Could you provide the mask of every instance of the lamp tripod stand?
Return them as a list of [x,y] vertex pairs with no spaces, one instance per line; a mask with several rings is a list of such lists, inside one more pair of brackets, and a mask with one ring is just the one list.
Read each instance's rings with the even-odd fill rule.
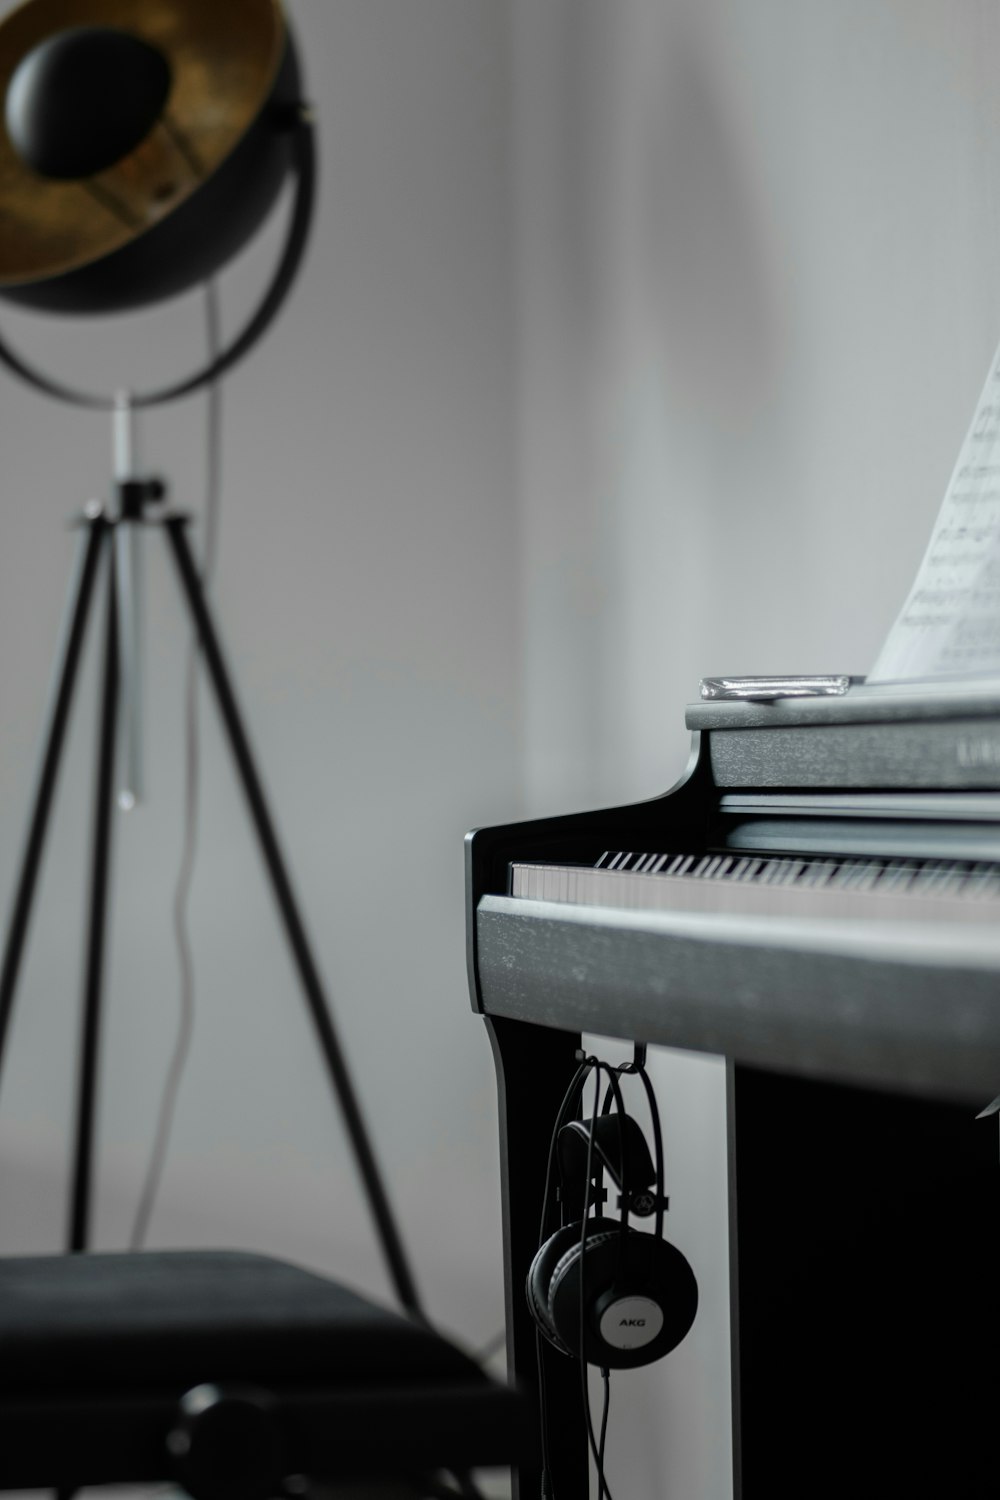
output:
[[145,527],[159,531],[166,540],[211,683],[331,1086],[338,1100],[396,1294],[404,1307],[422,1317],[415,1286],[294,895],[215,627],[186,534],[189,517],[176,511],[149,514],[147,507],[165,496],[161,481],[129,479],[116,482],[117,514],[111,516],[99,502],[90,502],[79,521],[80,536],[48,704],[29,822],[0,972],[0,1070],[4,1059],[8,1030],[88,618],[94,607],[99,576],[104,575],[105,623],[82,1009],[82,1038],[78,1071],[68,1250],[87,1249],[91,1214],[98,1057],[104,972],[117,732],[120,709],[120,615],[115,536],[119,528]]

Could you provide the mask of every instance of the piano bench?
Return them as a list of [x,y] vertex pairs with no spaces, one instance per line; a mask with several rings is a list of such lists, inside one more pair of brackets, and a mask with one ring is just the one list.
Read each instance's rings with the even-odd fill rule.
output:
[[333,1281],[273,1258],[238,1251],[177,1251],[0,1258],[0,1490],[177,1480],[200,1500],[265,1500],[296,1475],[288,1490],[345,1479],[394,1480],[444,1469],[457,1471],[516,1463],[529,1445],[526,1405],[515,1391],[490,1379],[469,1357],[421,1323],[378,1306]]

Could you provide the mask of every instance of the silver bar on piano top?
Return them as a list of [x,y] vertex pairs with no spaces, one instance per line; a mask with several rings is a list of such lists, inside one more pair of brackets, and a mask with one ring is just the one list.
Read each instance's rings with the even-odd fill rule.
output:
[[915,924],[1000,925],[1000,870],[995,866],[958,861],[804,860],[789,858],[714,859],[669,861],[663,874],[644,873],[649,858],[648,854],[608,853],[596,867],[511,863],[510,893],[513,898],[639,911],[651,910],[772,917],[777,916],[824,920],[847,919]]
[[978,1108],[1000,1089],[1000,928],[946,923],[799,919],[680,911],[626,910],[486,895],[477,909],[478,973],[484,1013],[726,1056],[746,1064],[969,1101]]
[[820,674],[808,676],[736,677],[709,677],[701,679],[700,692],[702,700],[748,701],[755,702],[807,698],[822,696],[844,696],[851,685],[851,678],[847,675]]

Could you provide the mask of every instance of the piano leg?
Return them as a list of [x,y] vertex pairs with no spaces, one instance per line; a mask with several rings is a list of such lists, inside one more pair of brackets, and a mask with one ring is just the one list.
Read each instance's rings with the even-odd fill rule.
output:
[[[505,1018],[485,1017],[497,1070],[499,1110],[508,1368],[510,1376],[538,1402],[538,1380],[535,1327],[528,1310],[524,1288],[527,1271],[537,1249],[549,1142],[558,1108],[577,1067],[578,1035]],[[545,1371],[551,1472],[555,1496],[578,1500],[588,1494],[589,1463],[579,1364],[546,1346]],[[535,1500],[540,1491],[541,1458],[521,1466],[514,1474],[513,1500]]]
[[976,1121],[976,1104],[956,1104],[773,1074],[737,1066],[730,1068],[731,1215],[735,1210],[733,1357],[739,1411],[734,1429],[735,1500],[840,1500],[844,1496],[978,1499],[1000,1494],[1000,1436],[996,1416],[1000,1391],[995,1354],[1000,1321],[1000,1283],[995,1251],[1000,1239],[1000,1184],[995,1121]]

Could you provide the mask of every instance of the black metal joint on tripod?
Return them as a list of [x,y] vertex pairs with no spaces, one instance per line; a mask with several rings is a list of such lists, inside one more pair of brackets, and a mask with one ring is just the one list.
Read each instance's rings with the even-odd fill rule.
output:
[[269,122],[278,133],[290,133],[301,127],[314,125],[316,114],[315,107],[307,100],[302,99],[291,103],[277,104],[272,107],[268,116]]
[[133,479],[115,482],[115,495],[118,502],[118,512],[121,519],[128,521],[142,521],[146,504],[164,501],[166,494],[166,487],[163,481],[157,478]]

